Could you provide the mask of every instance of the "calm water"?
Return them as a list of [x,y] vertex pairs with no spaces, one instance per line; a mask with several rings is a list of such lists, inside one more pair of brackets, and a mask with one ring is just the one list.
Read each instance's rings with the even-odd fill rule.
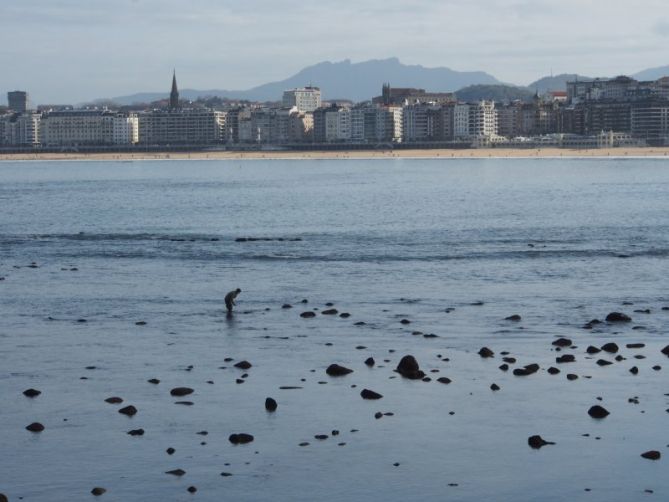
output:
[[[106,487],[105,500],[625,500],[669,498],[666,457],[654,463],[638,456],[651,448],[668,454],[669,360],[659,352],[669,341],[669,290],[669,163],[665,160],[397,160],[368,161],[56,162],[0,163],[0,397],[0,491],[14,500],[88,500],[93,486]],[[584,356],[585,347],[616,340],[627,360],[602,368]],[[543,370],[556,363],[550,342],[558,335],[574,339],[576,360],[553,377]],[[404,381],[391,372],[403,354],[414,354],[433,382]],[[505,349],[522,364],[540,363],[542,372],[523,379],[498,370]],[[583,331],[580,326],[611,311],[625,311],[635,322]],[[352,317],[299,318],[300,311],[324,307],[327,301]],[[227,319],[221,308],[224,294],[237,286],[243,290],[235,317]],[[103,399],[117,395],[140,410],[134,418],[125,417]],[[191,386],[193,406],[175,405],[169,388]],[[323,371],[333,361],[355,369],[350,376],[334,379]],[[535,451],[527,447],[527,437],[536,433],[558,444]],[[612,415],[596,422],[586,412],[600,398]],[[233,447],[226,438],[235,431],[254,434],[254,443]],[[243,373],[224,358],[252,362],[243,385],[235,382]],[[379,402],[363,401],[358,394],[365,386],[385,395]],[[483,344],[498,352],[494,360],[482,360],[476,353]],[[41,434],[30,434],[23,427],[37,420],[47,427]],[[263,410],[267,395],[280,402],[274,415]],[[43,392],[31,401],[20,393],[31,386]],[[321,442],[313,437],[335,429],[341,433]],[[178,467],[187,472],[181,479],[163,473]],[[646,343],[642,351],[623,348],[629,342]],[[503,320],[512,313],[523,315],[520,324]],[[143,437],[130,437],[125,432],[142,427]],[[434,382],[441,375],[454,380],[449,386]],[[437,339],[411,335],[414,331],[437,334]],[[374,369],[362,364],[369,355],[377,360]],[[242,236],[274,240],[237,242]],[[395,413],[375,420],[375,411]],[[568,371],[581,377],[567,382]],[[493,381],[503,390],[490,392]]]

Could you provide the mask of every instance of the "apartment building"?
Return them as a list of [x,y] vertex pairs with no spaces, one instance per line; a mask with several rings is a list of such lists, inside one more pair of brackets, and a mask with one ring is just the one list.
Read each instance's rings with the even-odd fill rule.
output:
[[299,112],[312,112],[321,106],[321,90],[317,87],[307,86],[309,87],[297,88],[284,91],[282,101],[282,106],[289,109],[295,107],[296,107]]
[[154,110],[138,114],[139,124],[139,143],[147,145],[196,145],[221,143],[225,141],[226,119],[227,113],[223,111],[217,111],[205,108],[174,108],[167,110]]

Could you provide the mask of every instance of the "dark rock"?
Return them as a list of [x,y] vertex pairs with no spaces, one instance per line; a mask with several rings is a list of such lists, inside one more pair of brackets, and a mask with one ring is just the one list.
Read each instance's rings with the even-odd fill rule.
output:
[[147,322],[145,321],[139,321],[134,324],[138,326],[143,326],[147,325]]
[[300,314],[300,317],[305,318],[313,318],[317,315],[312,311],[305,311]]
[[657,365],[656,365],[651,368],[655,371],[659,371],[661,370],[661,366]]
[[598,419],[602,419],[609,415],[610,413],[606,409],[601,406],[597,405],[594,405],[588,410],[588,414],[593,418]]
[[663,348],[661,352],[668,357],[669,357],[669,345],[667,345],[667,346]]
[[483,358],[490,358],[494,357],[494,352],[490,349],[486,347],[482,347],[479,351],[478,354]]
[[649,309],[637,309],[633,311],[636,313],[649,314],[651,313],[651,310]]
[[505,363],[514,364],[517,362],[516,358],[512,357],[503,357],[503,360]]
[[177,401],[173,404],[188,406],[192,406],[195,404],[191,401]]
[[553,445],[556,443],[554,442],[547,441],[542,438],[542,437],[538,435],[535,435],[528,438],[528,444],[531,448],[535,449],[539,449],[544,446],[547,445]]
[[639,371],[638,367],[634,366],[635,367],[630,368],[629,372],[633,374],[633,375],[637,375]]
[[510,321],[518,322],[522,319],[520,315],[514,314],[515,315],[511,315],[505,318],[505,320]]
[[197,492],[197,488],[194,486],[189,486],[187,489],[188,492],[191,493],[195,493]]
[[224,477],[227,477],[232,476],[232,473],[226,472],[221,472],[220,475]]
[[176,387],[178,388],[173,388],[169,393],[173,396],[180,397],[188,395],[194,392],[194,390],[190,388],[186,387]]
[[170,447],[168,448],[167,448],[166,452],[168,455],[172,455],[174,454],[176,450],[174,448]]
[[605,366],[613,364],[612,362],[606,360],[600,359],[597,362],[598,365],[601,366]]
[[576,360],[574,355],[570,354],[565,354],[561,356],[556,358],[556,363],[568,363],[575,362]]
[[555,375],[560,373],[560,371],[559,369],[554,367],[549,367],[551,368],[548,368],[547,372],[552,375]]
[[370,357],[365,360],[364,364],[370,367],[374,366],[375,364],[375,360],[371,357]]
[[96,487],[91,490],[91,494],[95,496],[99,496],[103,495],[106,491],[107,490],[101,487]]
[[417,379],[421,379],[425,377],[425,373],[419,369],[419,365],[413,355],[405,355],[400,361],[396,369],[397,372],[402,376],[406,378],[415,380]]
[[134,406],[130,405],[125,407],[118,410],[118,413],[123,414],[129,416],[134,416],[137,412],[138,411]]
[[301,300],[302,305],[303,304],[307,304],[308,303],[308,299],[305,299]]
[[314,438],[318,440],[324,440],[328,439],[328,435],[323,434],[319,434],[314,436]]
[[338,314],[338,310],[333,308],[334,309],[328,309],[321,312],[323,316],[324,315],[334,315]]
[[244,360],[235,364],[234,366],[239,369],[246,370],[250,369],[252,366],[253,365],[249,362],[245,360]]
[[608,314],[606,318],[606,322],[613,323],[630,322],[633,320],[629,316],[623,313],[617,312],[612,312]]
[[28,431],[36,433],[42,432],[45,428],[41,423],[35,422],[34,422],[25,427]]
[[572,340],[565,338],[557,338],[559,339],[553,341],[552,344],[553,346],[562,347],[570,347],[572,344]]
[[615,357],[615,360],[618,362],[620,362],[627,359],[622,356],[623,355],[619,355]]
[[641,457],[652,460],[658,460],[661,458],[661,454],[659,451],[651,450],[641,454]]
[[352,315],[351,314],[347,312],[343,312],[338,316],[341,318],[348,318]]
[[601,351],[602,350],[609,353],[617,353],[619,349],[618,345],[615,343],[611,342],[605,344],[601,347]]
[[539,369],[539,365],[535,363],[524,366],[523,368],[517,368],[513,370],[513,374],[516,376],[527,376],[536,373]]
[[144,435],[145,432],[144,429],[139,429],[131,430],[127,432],[128,435],[133,436],[140,436]]
[[292,307],[292,305],[288,304],[283,304],[282,307],[282,309],[291,309]]
[[383,396],[380,394],[374,391],[367,389],[363,389],[360,394],[363,399],[373,400],[377,400],[382,398]]
[[359,321],[353,324],[356,326],[363,326],[367,324],[363,321]]
[[123,399],[119,397],[112,397],[105,399],[106,400],[104,401],[110,404],[119,404],[123,402]]
[[353,372],[353,370],[337,364],[332,364],[326,369],[326,373],[330,376],[343,376],[349,374]]
[[503,371],[508,371],[509,367],[509,365],[507,364],[503,364],[499,366],[499,369]]
[[499,391],[500,389],[500,388],[497,384],[493,383],[492,385],[491,383],[490,389],[493,391]]
[[272,412],[276,411],[276,410],[278,406],[277,401],[270,397],[267,397],[265,403],[265,408],[267,411]]
[[642,343],[628,343],[627,345],[626,343],[626,348],[631,349],[637,349],[644,348],[646,344]]
[[252,435],[245,433],[240,433],[236,434],[233,434],[229,436],[229,441],[234,444],[246,444],[251,442],[255,439]]
[[148,382],[149,383],[156,385],[160,383],[160,380],[155,378],[151,378],[153,379],[149,379]]
[[24,391],[23,390],[23,395],[27,397],[32,398],[39,396],[41,393],[41,391],[31,388]]
[[186,473],[187,472],[182,469],[174,469],[176,470],[167,471],[164,473],[180,477],[186,474]]
[[591,345],[586,349],[586,352],[589,354],[595,354],[601,352],[601,349],[598,348]]
[[411,321],[407,319],[402,319],[400,322],[401,324],[406,325],[411,323]]
[[446,377],[441,377],[436,380],[436,381],[443,384],[449,384],[453,381],[452,380]]
[[567,374],[566,377],[569,381],[572,381],[578,379],[578,375],[574,374]]

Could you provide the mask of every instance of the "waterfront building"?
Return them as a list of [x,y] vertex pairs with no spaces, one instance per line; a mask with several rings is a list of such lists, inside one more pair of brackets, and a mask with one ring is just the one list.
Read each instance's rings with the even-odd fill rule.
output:
[[7,146],[37,146],[40,142],[40,134],[41,114],[36,112],[29,112],[18,114],[8,114],[0,119],[0,144]]
[[225,139],[226,112],[213,110],[205,108],[171,108],[167,110],[154,110],[138,114],[139,122],[139,143],[147,145],[197,145],[222,143]]
[[282,101],[283,108],[289,108],[296,107],[299,112],[312,112],[321,106],[321,90],[317,87],[308,86],[284,91]]
[[392,105],[400,106],[408,104],[425,103],[442,104],[455,101],[455,97],[453,93],[428,92],[424,89],[412,88],[394,88],[388,83],[382,85],[382,94],[372,99],[374,104],[382,104],[387,106]]
[[661,146],[669,145],[669,101],[663,100],[654,100],[636,104],[631,109],[631,132],[634,137],[645,139],[649,144]]
[[137,116],[133,114],[121,114],[105,110],[66,110],[45,113],[42,117],[39,129],[40,143],[47,147],[62,147],[118,145],[130,145],[138,142],[139,126]]
[[453,121],[454,125],[453,130],[453,135],[455,139],[460,139],[467,138],[470,134],[470,105],[468,104],[459,103],[454,106],[453,115]]
[[8,106],[11,111],[22,114],[31,109],[29,101],[29,96],[27,92],[23,91],[11,91],[7,93]]

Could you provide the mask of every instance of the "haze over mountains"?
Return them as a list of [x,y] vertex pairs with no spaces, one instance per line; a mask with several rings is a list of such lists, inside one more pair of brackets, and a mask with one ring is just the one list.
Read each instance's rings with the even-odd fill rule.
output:
[[[380,60],[372,60],[356,63],[346,60],[339,62],[322,62],[305,68],[296,74],[284,80],[265,84],[246,90],[197,90],[185,88],[179,91],[182,99],[194,100],[198,98],[215,96],[238,100],[261,101],[279,101],[284,90],[312,84],[321,88],[324,99],[350,99],[354,101],[364,101],[380,94],[382,83],[388,82],[395,87],[416,87],[435,92],[453,92],[463,89],[459,99],[483,99],[488,95],[492,96],[503,95],[522,99],[537,92],[541,94],[550,90],[563,90],[567,81],[576,79],[587,80],[591,77],[574,74],[564,74],[541,78],[525,86],[505,84],[486,72],[478,71],[461,72],[444,67],[429,68],[418,65],[405,65],[397,57]],[[144,92],[110,99],[120,105],[130,105],[134,103],[146,103],[163,99],[168,96],[170,80],[168,74],[164,92]],[[642,71],[629,76],[642,80],[653,80],[669,74],[669,65]],[[180,85],[187,85],[188,76],[177,72],[177,77]]]

